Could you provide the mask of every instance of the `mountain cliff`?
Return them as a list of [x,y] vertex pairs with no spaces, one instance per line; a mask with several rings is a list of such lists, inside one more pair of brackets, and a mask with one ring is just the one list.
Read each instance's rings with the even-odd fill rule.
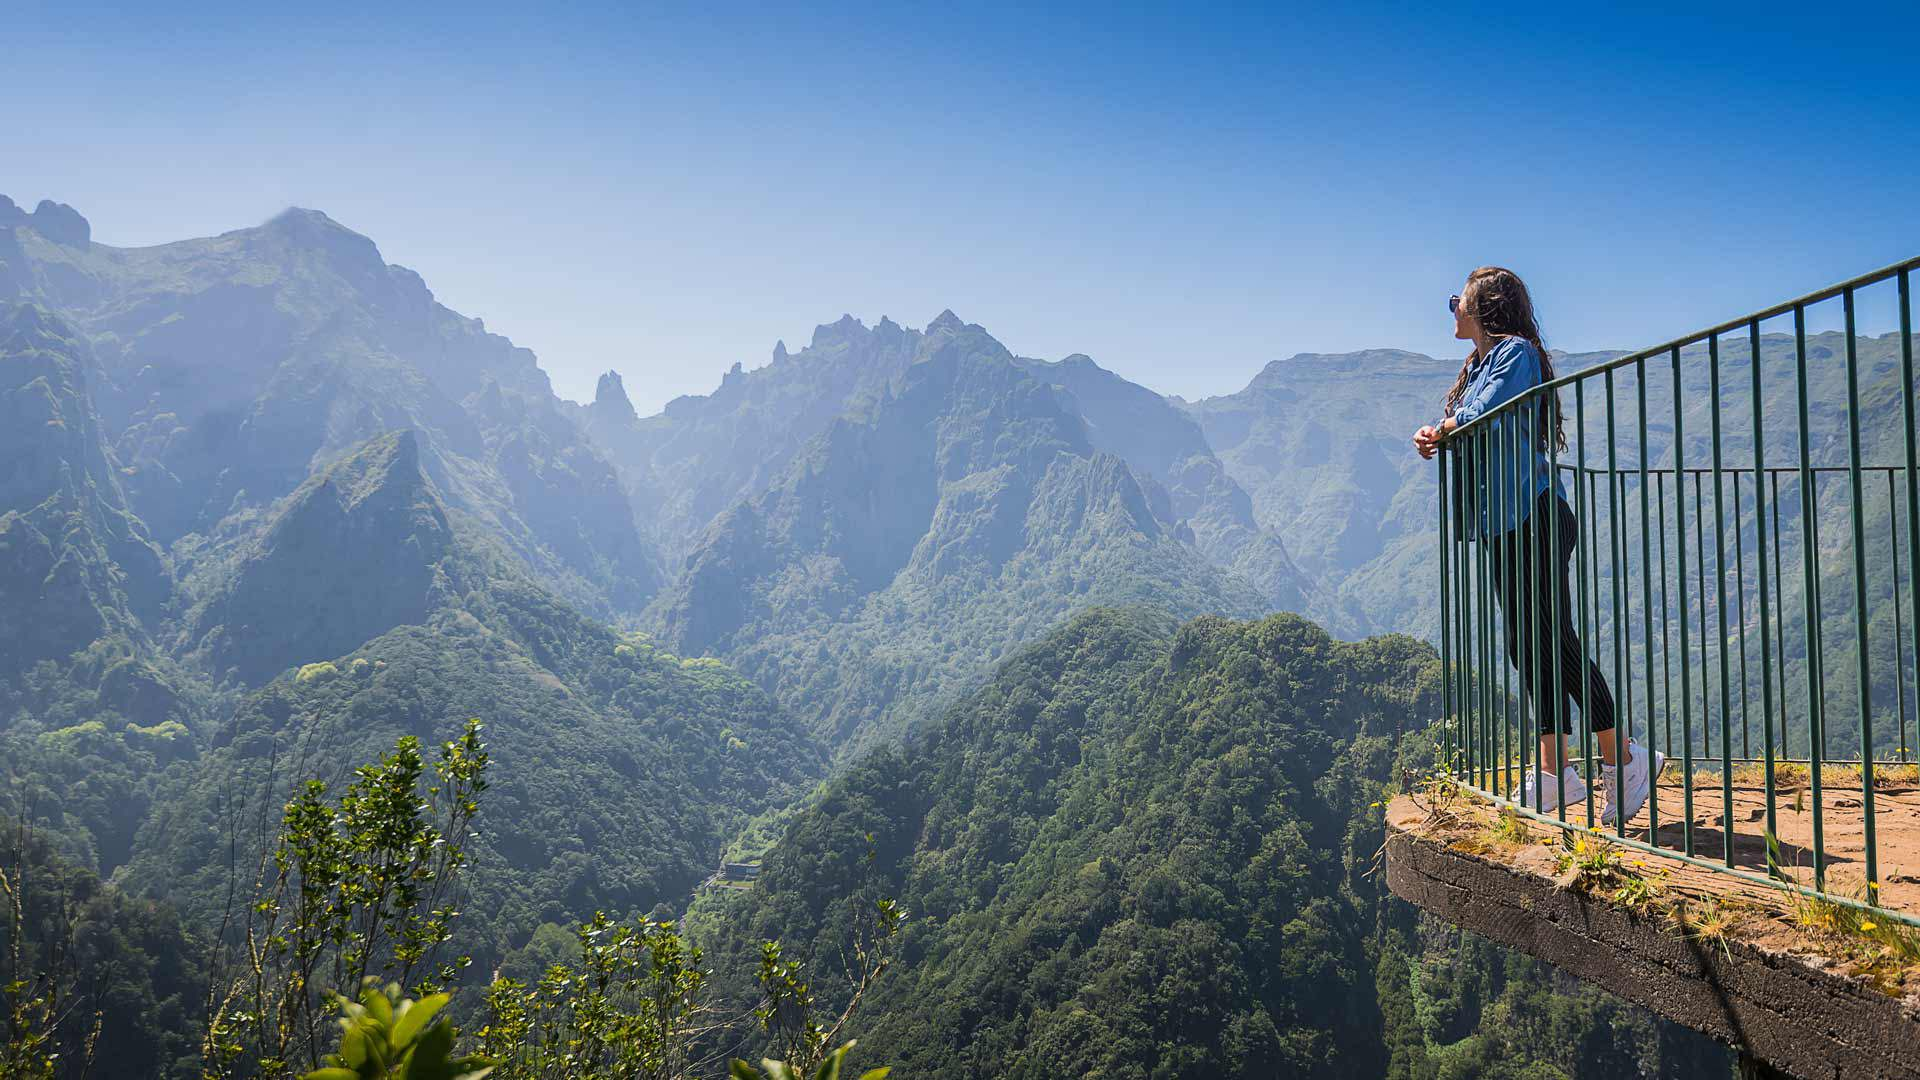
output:
[[724,654],[808,719],[831,745],[855,748],[901,728],[939,696],[963,685],[1012,645],[1036,635],[1086,604],[1136,600],[1163,603],[1184,616],[1204,611],[1256,612],[1266,601],[1252,585],[1209,564],[1184,537],[1162,490],[1155,496],[1120,456],[1097,449],[1071,397],[1035,377],[981,328],[944,316],[928,328],[915,361],[871,405],[832,421],[769,487],[723,513],[690,556],[682,577],[656,602],[655,617],[676,648]]
[[1360,632],[1400,631],[1437,632],[1437,614],[1424,612],[1422,599],[1433,587],[1421,574],[1433,543],[1433,466],[1410,451],[1411,431],[1440,415],[1440,402],[1458,364],[1391,349],[1336,355],[1302,354],[1267,364],[1242,391],[1185,406],[1229,474],[1251,495],[1254,518],[1277,533],[1304,575],[1340,597],[1353,619],[1344,629]]
[[60,661],[104,638],[141,636],[140,616],[155,617],[171,586],[164,559],[140,520],[127,508],[119,470],[101,436],[90,392],[94,366],[91,352],[70,326],[32,304],[0,303],[0,611],[0,678],[13,676],[40,659]]
[[260,226],[147,248],[118,248],[91,242],[84,228],[52,226],[16,211],[0,215],[0,288],[59,312],[92,346],[101,376],[94,391],[104,437],[121,462],[128,503],[161,545],[220,533],[230,517],[270,506],[360,441],[403,428],[419,433],[422,460],[449,503],[486,522],[537,576],[587,609],[607,615],[637,611],[658,587],[658,571],[608,465],[563,416],[534,354],[439,304],[416,273],[386,263],[372,241],[314,210],[290,209]]
[[344,653],[394,627],[422,622],[432,604],[435,586],[464,592],[456,566],[447,563],[453,540],[447,512],[431,481],[422,473],[417,437],[410,431],[374,438],[296,489],[259,537],[246,542],[230,575],[196,612],[189,634],[216,672],[233,669],[241,681],[254,686],[290,666]]
[[617,372],[603,376],[585,416],[586,428],[620,467],[632,491],[635,509],[670,566],[678,568],[717,516],[776,479],[815,436],[842,414],[876,398],[914,360],[923,335],[884,318],[872,329],[847,316],[816,329],[810,343],[796,354],[777,343],[770,363],[747,373],[735,364],[712,395],[676,398],[657,416],[637,418]]
[[1198,425],[1171,400],[1102,368],[1081,353],[1057,362],[1021,360],[1027,371],[1071,396],[1076,410],[1087,420],[1089,438],[1099,449],[1122,456],[1137,475],[1167,494],[1167,513],[1190,533],[1195,547],[1211,561],[1257,585],[1271,608],[1309,613],[1342,631],[1353,622],[1334,597],[1298,568],[1277,530],[1257,522],[1250,497],[1225,469]]

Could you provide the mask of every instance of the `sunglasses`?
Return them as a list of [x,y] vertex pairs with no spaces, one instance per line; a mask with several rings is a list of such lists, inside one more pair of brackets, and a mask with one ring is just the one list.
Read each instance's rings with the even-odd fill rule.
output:
[[1450,295],[1448,305],[1450,313],[1457,314],[1462,297],[1459,295]]

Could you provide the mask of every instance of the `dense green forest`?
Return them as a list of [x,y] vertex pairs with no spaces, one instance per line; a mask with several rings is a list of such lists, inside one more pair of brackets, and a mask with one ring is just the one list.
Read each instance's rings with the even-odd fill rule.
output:
[[727,970],[774,930],[818,959],[842,955],[867,901],[892,896],[912,911],[896,968],[875,985],[861,1046],[917,1075],[961,1066],[971,1076],[1584,1076],[1725,1074],[1725,1052],[1489,946],[1422,923],[1384,892],[1375,869],[1383,834],[1379,804],[1399,773],[1432,754],[1420,718],[1432,712],[1437,667],[1432,649],[1405,637],[1342,643],[1293,615],[1246,623],[1202,617],[1176,629],[1163,615],[1092,610],[1013,659],[923,736],[863,758],[790,823],[750,894],[704,896],[690,916]]
[[[837,1016],[854,986],[863,990],[853,1026],[863,1062],[887,1061],[903,1076],[962,1068],[970,1075],[1234,1075],[1527,1076],[1708,1075],[1727,1071],[1726,1051],[1468,937],[1425,923],[1385,896],[1373,870],[1382,830],[1377,804],[1402,766],[1431,751],[1414,716],[1434,693],[1434,654],[1404,637],[1343,644],[1293,615],[1246,623],[1206,617],[1179,627],[1151,611],[1091,610],[1002,665],[991,681],[906,745],[869,754],[787,824],[752,892],[707,894],[687,915],[722,1014],[744,1017],[765,998],[764,943],[775,938],[814,974],[818,1011]],[[77,954],[83,971],[113,970],[100,994],[165,995],[154,1011],[122,1014],[109,1045],[179,1061],[195,1021],[186,976],[213,942],[183,934],[166,905],[133,904],[29,843],[33,874],[70,881],[57,895],[94,899],[73,922],[107,951]],[[489,910],[527,875],[479,856],[468,870],[472,895],[451,939],[460,950],[487,946]],[[878,975],[849,959],[875,947],[874,905],[897,905],[907,916]],[[524,810],[488,785],[470,850],[485,852],[489,817]],[[545,955],[526,981],[571,958],[565,928],[543,927]],[[754,1037],[746,1019],[716,1029],[730,1046]],[[507,763],[498,742],[485,746],[494,770]],[[656,933],[648,950],[682,948]],[[46,913],[37,940],[58,939]],[[688,1031],[689,1061],[702,1041]]]

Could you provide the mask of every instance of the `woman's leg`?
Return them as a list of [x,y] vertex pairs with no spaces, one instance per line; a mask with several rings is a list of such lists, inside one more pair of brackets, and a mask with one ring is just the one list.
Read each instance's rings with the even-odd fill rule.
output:
[[[1538,759],[1542,772],[1554,777],[1569,762],[1565,738],[1572,729],[1572,704],[1578,704],[1595,735],[1595,743],[1605,764],[1615,764],[1614,704],[1609,685],[1599,666],[1587,657],[1579,636],[1570,578],[1577,529],[1565,501],[1548,492],[1518,528],[1494,540],[1491,551],[1508,659],[1519,674],[1522,690],[1532,702],[1538,731]],[[1554,687],[1553,657],[1558,651],[1560,687]],[[1550,597],[1559,593],[1557,628]]]
[[1557,528],[1540,532],[1553,536],[1559,550],[1545,552],[1539,561],[1544,579],[1537,584],[1543,597],[1558,592],[1560,618],[1557,633],[1543,633],[1542,651],[1558,648],[1562,693],[1546,695],[1556,700],[1562,732],[1571,732],[1571,704],[1577,704],[1594,737],[1595,744],[1605,764],[1616,764],[1618,749],[1615,734],[1615,702],[1609,684],[1599,665],[1589,657],[1579,634],[1578,613],[1571,587],[1572,558],[1577,540],[1577,523],[1565,500],[1550,494],[1543,501],[1551,500]]
[[[1567,763],[1567,735],[1563,731],[1539,735],[1539,755],[1545,769],[1550,771]],[[1599,751],[1604,764],[1616,765],[1618,752],[1614,728],[1609,728],[1595,733],[1595,744]]]
[[[1555,777],[1567,764],[1565,733],[1571,729],[1571,714],[1564,694],[1553,685],[1552,652],[1560,645],[1551,610],[1546,605],[1553,590],[1563,588],[1551,569],[1559,563],[1550,544],[1537,538],[1541,532],[1551,536],[1556,524],[1544,499],[1516,530],[1500,538],[1493,548],[1507,657],[1519,674],[1522,690],[1532,705],[1538,740],[1538,760],[1542,773]],[[1538,528],[1543,521],[1550,523],[1547,529]]]

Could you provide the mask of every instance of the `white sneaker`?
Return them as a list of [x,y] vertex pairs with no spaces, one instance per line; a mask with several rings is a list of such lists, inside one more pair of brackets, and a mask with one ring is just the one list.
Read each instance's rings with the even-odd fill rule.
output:
[[1616,798],[1624,799],[1624,820],[1631,821],[1646,804],[1653,784],[1662,772],[1666,761],[1665,755],[1646,750],[1630,739],[1627,744],[1628,757],[1624,774],[1617,783],[1615,766],[1603,765],[1601,783],[1606,802],[1601,819],[1603,824],[1612,825],[1621,818],[1617,816],[1622,807],[1616,805]]
[[[1512,795],[1513,800],[1540,813],[1548,813],[1557,810],[1561,804],[1562,786],[1567,806],[1583,801],[1587,796],[1587,785],[1572,765],[1566,765],[1558,783],[1549,775],[1543,783],[1537,770],[1529,770],[1525,773],[1522,785]],[[1536,787],[1540,789],[1536,798]]]

